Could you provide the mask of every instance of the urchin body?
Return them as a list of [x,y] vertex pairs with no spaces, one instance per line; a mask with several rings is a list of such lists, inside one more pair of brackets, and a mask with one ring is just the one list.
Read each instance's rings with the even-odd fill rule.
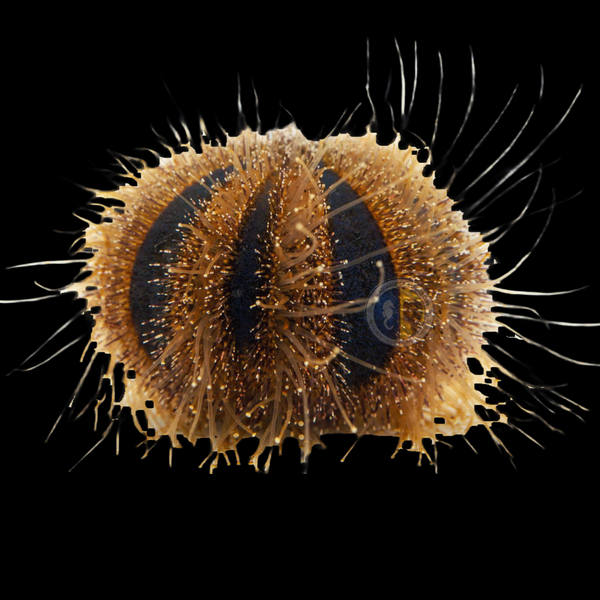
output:
[[[211,126],[211,146],[190,135],[188,125],[206,139],[205,121],[188,121],[181,112],[170,142],[156,134],[135,157],[110,153],[138,182],[122,185],[122,173],[114,163],[100,171],[120,187],[79,208],[72,215],[87,222],[88,230],[56,261],[45,245],[43,255],[11,260],[10,267],[74,263],[85,265],[74,283],[60,288],[65,279],[38,278],[48,295],[23,290],[0,303],[39,307],[40,323],[53,323],[47,317],[61,301],[45,300],[73,290],[88,300],[88,308],[96,317],[91,352],[85,353],[78,370],[51,359],[86,337],[61,333],[85,311],[70,313],[14,371],[30,371],[51,361],[54,375],[75,374],[79,379],[51,433],[62,416],[77,420],[93,405],[111,408],[107,427],[96,409],[95,427],[104,432],[93,446],[85,423],[81,454],[87,455],[116,429],[119,454],[119,433],[131,407],[149,450],[161,436],[175,446],[184,440],[210,440],[216,455],[236,449],[239,439],[256,437],[254,466],[264,449],[280,446],[286,437],[299,440],[303,461],[325,433],[336,432],[396,437],[399,449],[407,441],[423,455],[425,439],[434,441],[430,459],[437,461],[436,437],[464,433],[481,422],[498,442],[478,406],[485,402],[479,383],[496,385],[495,374],[503,379],[490,400],[498,409],[492,417],[521,431],[515,424],[532,418],[556,431],[541,415],[545,411],[582,409],[563,393],[564,382],[550,363],[533,368],[532,353],[584,366],[596,364],[566,357],[555,337],[527,336],[494,316],[535,321],[555,335],[555,326],[594,327],[595,323],[571,323],[565,311],[556,322],[544,319],[535,308],[500,302],[504,294],[567,297],[588,275],[560,284],[547,246],[534,269],[547,262],[553,270],[534,283],[531,260],[519,270],[545,233],[555,205],[566,201],[564,192],[537,193],[546,165],[521,169],[569,115],[579,91],[562,117],[530,143],[510,151],[534,114],[515,120],[496,157],[485,148],[489,132],[504,128],[514,91],[498,116],[473,127],[475,72],[471,56],[471,97],[448,121],[442,107],[442,58],[439,89],[425,94],[438,101],[434,119],[420,125],[410,117],[423,109],[422,98],[413,106],[417,84],[417,54],[415,45],[414,82],[409,95],[400,54],[401,96],[391,111],[396,138],[390,146],[378,146],[373,135],[328,137],[316,143],[305,139],[294,126],[260,135],[240,128],[227,140]],[[111,354],[112,391],[105,378],[94,392],[92,362],[102,362],[102,351]],[[489,279],[489,247],[509,271]],[[448,147],[437,133],[440,113],[453,134]],[[509,261],[499,240],[508,232],[511,247],[528,224]],[[121,365],[137,373],[120,397]],[[467,120],[472,128],[466,152],[456,150]],[[402,151],[411,142],[430,158],[425,173],[414,150]],[[505,288],[496,284],[517,270],[526,278]],[[546,224],[536,239],[532,220],[524,218],[538,213]],[[385,132],[378,122],[367,79],[372,128]],[[157,167],[139,167],[148,151],[160,159]],[[312,125],[325,125],[320,94]],[[124,206],[106,214],[103,200],[111,197]],[[472,174],[464,166],[477,154],[483,162]],[[468,358],[477,358],[483,366],[475,375],[467,367]],[[91,258],[76,254],[81,242],[96,252]],[[137,134],[120,147],[129,150],[145,139]],[[186,72],[184,91],[175,97],[194,95]],[[486,220],[491,205],[501,209],[490,225]],[[143,94],[131,106],[144,105],[154,94]],[[563,210],[558,247],[563,261]],[[540,207],[531,203],[536,196],[553,201]],[[337,436],[334,440],[350,445],[356,436]],[[311,135],[305,119],[298,115],[304,135]],[[336,129],[348,130],[354,114]],[[516,215],[508,209],[513,200],[520,205]],[[521,184],[527,200],[512,191]],[[502,325],[500,335],[482,337]],[[86,175],[76,180],[94,188]],[[441,189],[433,187],[432,167]],[[479,447],[476,431],[468,437]],[[112,133],[105,143],[116,148]],[[244,120],[238,95],[238,119]],[[527,353],[513,352],[513,342]],[[131,130],[129,121],[116,131]],[[50,343],[63,346],[52,354]],[[257,108],[256,129],[262,130]],[[484,236],[469,231],[473,224]],[[520,385],[509,391],[505,383]]]
[[[247,129],[221,146],[203,145],[201,154],[190,148],[143,172],[138,184],[101,194],[125,203],[108,223],[92,224],[85,233],[86,245],[96,251],[89,262],[91,277],[72,286],[93,305],[101,306],[91,338],[111,357],[111,369],[119,362],[136,372],[136,380],[128,383],[123,404],[144,412],[155,437],[169,436],[175,446],[179,434],[191,441],[208,437],[217,453],[233,450],[240,439],[256,435],[260,441],[254,460],[268,447],[281,445],[286,437],[298,438],[305,459],[322,434],[339,432],[393,436],[424,453],[423,439],[466,433],[471,426],[485,423],[474,409],[486,399],[473,385],[484,381],[468,369],[467,358],[477,358],[487,372],[494,364],[482,350],[484,332],[497,330],[487,266],[489,251],[480,234],[469,231],[468,224],[443,190],[435,189],[432,176],[424,177],[414,149],[377,145],[374,134],[355,137],[343,134],[312,143],[293,125],[261,135]],[[385,281],[400,281],[421,289],[431,302],[407,302],[406,287],[398,286],[385,308],[397,314],[390,344],[380,340],[366,315],[380,300],[375,293]],[[427,321],[425,335],[413,336],[415,325]]]

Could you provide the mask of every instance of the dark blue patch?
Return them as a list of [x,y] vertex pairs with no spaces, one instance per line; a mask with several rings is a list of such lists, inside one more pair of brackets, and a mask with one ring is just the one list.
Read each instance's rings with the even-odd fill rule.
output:
[[[358,259],[369,253],[385,248],[386,244],[378,224],[364,202],[358,204],[329,218],[334,243],[332,252],[334,262],[351,261]],[[366,311],[342,316],[339,320],[339,328],[336,337],[343,350],[349,354],[378,368],[384,368],[393,350],[392,346],[383,342],[375,336],[367,321]],[[338,285],[335,301],[339,303],[368,298],[378,286],[380,273],[376,264],[378,260],[382,261],[385,273],[385,281],[396,278],[392,259],[388,251],[357,265],[342,270],[344,286]],[[358,199],[359,195],[355,191],[347,182],[341,182],[329,195],[327,201],[333,211]],[[375,371],[347,359],[342,359],[351,374],[345,376],[350,386],[357,386],[364,383]],[[391,338],[396,340],[399,330],[398,318],[385,322],[382,313],[375,311],[376,324]],[[326,189],[341,179],[334,171],[328,169],[323,172],[321,180]],[[387,293],[390,301],[399,305],[398,290],[394,288]]]
[[[178,249],[183,242],[184,235],[179,225],[191,223],[194,210],[178,195],[162,212],[153,224],[138,250],[132,272],[129,299],[132,318],[138,337],[150,354],[160,351],[170,336],[162,320],[168,292],[167,270],[174,260]],[[206,186],[194,183],[180,194],[202,211],[204,203],[210,199],[211,193],[208,188],[213,188],[213,182],[206,177]],[[230,166],[224,169],[218,169],[210,174],[214,182],[224,183],[226,175],[234,169]],[[163,334],[163,338],[155,339],[157,334]]]
[[248,351],[256,341],[255,330],[259,324],[262,311],[253,306],[264,288],[267,281],[258,272],[261,266],[261,256],[266,255],[267,228],[270,211],[269,196],[270,184],[268,181],[255,199],[253,208],[249,210],[242,225],[238,247],[236,249],[231,278],[228,283],[229,315],[238,350],[243,351]]

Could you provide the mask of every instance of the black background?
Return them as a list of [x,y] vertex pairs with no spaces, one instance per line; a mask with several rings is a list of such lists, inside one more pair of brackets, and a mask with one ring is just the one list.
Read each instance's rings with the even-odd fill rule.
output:
[[[242,99],[250,125],[255,126],[251,80],[257,92],[263,129],[274,127],[280,100],[306,134],[313,138],[332,129],[344,110],[362,102],[365,108],[366,38],[371,38],[372,92],[385,127],[386,106],[381,100],[391,70],[397,107],[398,74],[393,35],[398,37],[406,63],[411,63],[414,32],[381,28],[349,29],[339,24],[291,31],[284,25],[235,30],[218,24],[189,32],[173,28],[156,39],[121,36],[123,24],[97,35],[88,30],[41,42],[35,62],[9,71],[9,113],[16,132],[3,142],[10,158],[4,165],[11,183],[10,197],[4,199],[1,229],[0,266],[39,260],[64,258],[70,237],[52,233],[52,229],[75,229],[78,221],[69,214],[87,201],[90,195],[71,182],[92,188],[108,185],[95,168],[112,168],[107,148],[126,153],[154,144],[150,124],[168,136],[167,116],[175,123],[179,114],[164,85],[190,122],[199,110],[215,132],[215,117],[229,131],[235,126],[238,71],[242,82]],[[421,59],[414,129],[424,137],[431,136],[438,80],[437,48],[444,57],[445,83],[440,135],[451,139],[468,102],[470,42],[476,58],[478,89],[474,115],[464,136],[463,152],[477,141],[501,109],[516,83],[521,83],[511,121],[522,123],[539,92],[539,63],[543,64],[546,78],[545,95],[525,140],[515,148],[515,157],[521,157],[560,118],[583,82],[584,91],[566,122],[529,164],[563,158],[547,174],[561,200],[585,187],[581,197],[559,207],[542,244],[510,283],[515,288],[552,291],[592,283],[592,288],[574,295],[531,302],[548,318],[597,322],[598,271],[596,179],[590,149],[598,133],[588,40],[555,24],[555,28],[527,36],[517,30],[477,37],[472,31],[449,31],[443,36],[417,34]],[[551,422],[566,432],[564,436],[532,424],[531,431],[547,447],[544,451],[517,433],[503,437],[515,457],[517,472],[481,431],[468,437],[480,452],[476,456],[461,439],[439,451],[437,477],[430,466],[417,468],[415,455],[403,452],[391,462],[395,440],[362,439],[343,464],[339,462],[353,440],[330,437],[328,451],[315,449],[309,463],[309,476],[384,475],[387,482],[473,480],[497,483],[522,478],[559,485],[576,481],[583,485],[592,477],[598,422],[597,368],[569,365],[526,349],[525,356],[542,379],[570,383],[568,395],[590,409],[585,424],[568,414],[549,415]],[[80,344],[32,373],[16,373],[0,381],[0,396],[11,447],[9,464],[19,476],[77,486],[79,481],[102,483],[131,480],[147,486],[205,476],[196,466],[208,449],[204,446],[196,452],[175,451],[173,468],[169,470],[166,446],[156,448],[146,460],[140,461],[139,437],[129,424],[123,427],[120,457],[115,456],[113,435],[70,474],[68,470],[95,442],[92,411],[76,424],[61,423],[48,443],[42,442],[78,380]],[[16,366],[72,313],[63,300],[0,306],[3,355],[0,376]],[[67,267],[49,267],[2,272],[1,298],[38,296],[33,279],[51,287],[67,284],[72,274]],[[544,341],[576,359],[600,362],[596,330],[555,329]],[[497,251],[503,266],[510,267],[524,254],[543,223],[533,217],[531,228],[515,232]],[[301,473],[296,445],[289,441],[282,458],[272,462],[272,476]],[[499,153],[515,131],[503,125],[488,149],[482,149],[482,166]],[[219,478],[252,475],[252,468],[222,468],[214,472]],[[365,123],[369,114],[360,108],[356,121]]]

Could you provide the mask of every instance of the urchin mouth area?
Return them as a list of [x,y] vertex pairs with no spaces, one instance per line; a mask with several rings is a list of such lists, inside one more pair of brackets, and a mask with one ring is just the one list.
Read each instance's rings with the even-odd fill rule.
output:
[[[137,373],[122,402],[144,412],[155,437],[168,436],[175,447],[180,434],[191,441],[208,437],[217,453],[234,450],[240,438],[260,438],[254,461],[269,447],[280,446],[286,437],[299,439],[304,460],[323,434],[338,432],[397,436],[399,449],[408,440],[415,451],[425,452],[422,440],[465,433],[473,424],[486,424],[474,409],[486,399],[473,386],[484,379],[469,372],[467,358],[477,356],[488,371],[494,364],[480,353],[484,332],[496,327],[485,261],[489,254],[486,245],[429,179],[423,178],[410,150],[378,146],[372,133],[357,139],[343,134],[317,143],[307,141],[297,129],[291,127],[262,136],[247,130],[223,147],[209,147],[176,156],[161,168],[173,178],[160,186],[173,191],[148,206],[147,195],[156,193],[154,173],[136,189],[123,188],[114,193],[128,206],[120,220],[88,231],[88,243],[96,249],[93,279],[97,279],[96,301],[103,306],[93,340]],[[132,237],[140,240],[137,254],[127,247]],[[108,286],[99,276],[111,272]],[[131,335],[121,335],[125,323]]]

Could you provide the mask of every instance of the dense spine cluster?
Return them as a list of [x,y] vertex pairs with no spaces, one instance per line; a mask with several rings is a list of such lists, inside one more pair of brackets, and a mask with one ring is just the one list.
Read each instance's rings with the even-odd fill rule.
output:
[[[423,439],[465,433],[472,425],[485,423],[473,409],[486,400],[473,386],[484,379],[468,370],[467,358],[477,357],[487,372],[494,364],[481,351],[484,332],[497,330],[486,263],[490,253],[480,234],[473,233],[444,191],[434,188],[431,177],[425,177],[412,149],[377,145],[373,133],[354,138],[346,134],[309,142],[294,125],[262,135],[246,130],[222,146],[203,145],[201,154],[189,147],[145,171],[136,185],[101,194],[126,204],[109,222],[89,225],[85,243],[96,252],[89,262],[91,277],[72,286],[100,310],[92,336],[99,349],[111,354],[111,369],[120,361],[137,375],[128,385],[122,403],[145,412],[154,438],[166,435],[176,447],[178,434],[190,440],[209,437],[217,454],[236,449],[238,440],[255,435],[261,441],[252,460],[290,436],[298,438],[304,459],[321,434],[337,432],[394,436],[424,453]],[[372,327],[377,325],[377,292],[387,282],[394,282],[384,321],[396,343],[383,343]],[[425,324],[422,335],[413,335],[417,324]],[[413,291],[419,289],[425,304]]]

